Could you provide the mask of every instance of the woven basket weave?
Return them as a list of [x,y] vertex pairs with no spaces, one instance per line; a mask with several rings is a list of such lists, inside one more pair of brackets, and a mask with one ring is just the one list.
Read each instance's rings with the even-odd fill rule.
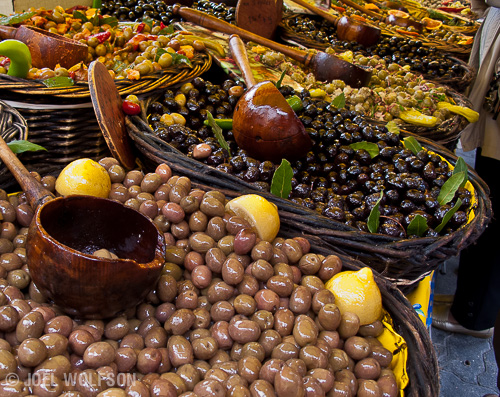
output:
[[[28,126],[26,121],[22,115],[15,109],[3,101],[0,101],[0,131],[2,137],[7,143],[14,140],[28,140]],[[6,190],[16,183],[12,175],[6,166],[0,161],[0,188]]]
[[[489,189],[471,168],[468,172],[469,180],[472,184],[477,202],[474,209],[475,217],[466,225],[446,236],[409,239],[402,239],[380,234],[361,232],[345,224],[320,215],[316,212],[296,204],[286,199],[279,198],[267,192],[257,191],[254,186],[233,175],[229,175],[188,157],[154,135],[150,127],[138,116],[127,120],[127,128],[130,136],[139,152],[139,156],[145,166],[154,169],[157,165],[166,162],[177,173],[187,176],[194,182],[216,189],[222,189],[228,197],[236,197],[243,194],[254,193],[260,194],[276,204],[279,209],[283,233],[300,234],[309,239],[318,252],[324,250],[331,251],[356,258],[382,274],[402,289],[407,291],[415,287],[416,283],[422,279],[446,260],[456,255],[479,237],[491,218],[491,204],[489,200]],[[453,165],[457,159],[450,151],[430,140],[406,132],[405,134],[414,136],[426,148],[441,155]]]

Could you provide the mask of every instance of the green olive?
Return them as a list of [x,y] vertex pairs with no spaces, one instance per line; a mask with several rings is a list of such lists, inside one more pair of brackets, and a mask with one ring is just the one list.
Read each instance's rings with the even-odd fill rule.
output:
[[94,48],[98,46],[99,45],[99,41],[97,37],[91,37],[93,36],[89,37],[87,41],[87,45]]
[[167,68],[168,67],[172,64],[173,60],[171,54],[167,53],[163,53],[159,58],[158,61],[159,65],[163,68]]
[[86,22],[82,25],[82,29],[86,29],[92,32],[93,28],[94,30],[94,25],[90,22]]
[[54,70],[56,76],[60,76],[67,77],[69,76],[69,73],[67,69],[62,67],[58,67],[60,68],[56,68],[55,71]]
[[106,46],[103,44],[98,44],[95,48],[95,52],[97,56],[105,56],[107,52]]

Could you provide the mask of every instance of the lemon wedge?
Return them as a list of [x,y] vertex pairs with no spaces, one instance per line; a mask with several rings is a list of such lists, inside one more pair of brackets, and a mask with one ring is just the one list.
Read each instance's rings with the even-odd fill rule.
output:
[[96,162],[87,158],[83,158],[74,161],[67,165],[61,172],[56,180],[55,188],[58,193],[63,196],[72,195],[87,195],[104,198],[108,197],[111,187],[111,181],[106,169]]
[[261,196],[254,194],[249,194],[247,195],[243,195],[229,201],[225,207],[225,211],[230,214],[242,217],[249,223],[260,239],[270,242],[272,242],[278,233],[280,226],[280,221],[277,206]]
[[374,279],[372,270],[367,266],[358,271],[345,271],[339,273],[326,282],[325,287],[331,291],[335,297],[335,304],[338,306],[341,313],[350,312],[357,314],[360,320],[360,325],[364,325],[372,323],[376,320],[380,319],[382,315],[382,299],[380,291]]

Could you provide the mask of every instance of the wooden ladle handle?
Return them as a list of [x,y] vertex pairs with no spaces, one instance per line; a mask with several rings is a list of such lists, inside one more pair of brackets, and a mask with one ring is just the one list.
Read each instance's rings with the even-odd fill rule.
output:
[[11,172],[23,190],[27,195],[29,202],[34,211],[40,205],[54,198],[54,195],[40,184],[30,173],[12,151],[4,140],[0,134],[0,158]]
[[238,34],[243,40],[252,41],[280,52],[297,61],[303,63],[307,66],[311,61],[313,55],[309,52],[290,47],[265,38],[226,22],[207,14],[187,7],[183,7],[176,3],[173,8],[173,14],[178,15],[186,20],[206,28],[228,34]]
[[307,2],[303,0],[291,0],[294,2],[311,11],[337,26],[336,25],[338,22],[339,18],[336,17]]
[[242,74],[244,80],[248,88],[250,88],[256,84],[251,68],[248,61],[248,57],[244,43],[242,41],[238,35],[234,34],[230,36],[229,43],[233,59],[240,70]]

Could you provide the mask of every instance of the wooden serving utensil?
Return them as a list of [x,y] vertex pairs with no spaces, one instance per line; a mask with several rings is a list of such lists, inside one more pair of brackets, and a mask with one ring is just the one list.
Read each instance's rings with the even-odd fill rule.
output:
[[248,0],[239,0],[236,7],[236,23],[238,27],[260,35],[265,38],[272,39],[282,18],[283,0],[260,0],[257,6],[256,1]]
[[375,44],[379,41],[381,35],[381,31],[379,28],[355,21],[345,16],[338,18],[319,8],[303,0],[291,0],[294,2],[322,17],[333,24],[336,28],[339,39],[346,41],[354,41],[366,47],[369,47]]
[[338,79],[342,80],[347,84],[354,88],[359,88],[368,85],[371,77],[371,69],[354,65],[335,56],[321,52],[315,53],[294,48],[280,44],[218,19],[208,14],[186,7],[175,5],[172,12],[191,22],[206,28],[222,32],[228,34],[236,34],[245,40],[252,41],[280,52],[293,59],[304,64],[306,66],[310,66],[316,79],[320,81],[330,81]]
[[[12,173],[26,194],[35,214],[29,228],[27,237],[26,252],[30,275],[35,285],[45,297],[52,301],[68,314],[83,318],[106,318],[139,304],[154,287],[161,274],[165,258],[165,245],[164,236],[150,219],[139,212],[116,201],[89,196],[56,197],[34,179],[0,136],[0,158]],[[91,254],[102,247],[116,254],[121,259],[104,259]]]
[[249,64],[245,46],[237,35],[231,35],[229,42],[232,56],[241,71],[248,89],[238,101],[233,116],[233,131],[234,137],[239,147],[247,151],[251,156],[261,160],[270,160],[274,162],[280,162],[284,157],[288,160],[294,160],[306,154],[312,148],[312,140],[305,130],[304,126],[286,100],[273,83],[269,81],[256,83]]
[[88,56],[88,46],[75,40],[32,26],[21,25],[17,28],[9,26],[0,26],[0,40],[13,39],[18,40],[26,44],[30,50],[32,61],[32,66],[36,68],[46,68],[54,69],[58,64],[65,68],[69,68],[74,65],[86,60]]
[[97,120],[107,144],[113,156],[120,161],[125,168],[130,169],[134,167],[135,163],[135,158],[129,138],[126,132],[125,119],[121,104],[122,100],[118,93],[114,82],[105,65],[98,61],[94,61],[89,65],[88,72],[89,90]]

